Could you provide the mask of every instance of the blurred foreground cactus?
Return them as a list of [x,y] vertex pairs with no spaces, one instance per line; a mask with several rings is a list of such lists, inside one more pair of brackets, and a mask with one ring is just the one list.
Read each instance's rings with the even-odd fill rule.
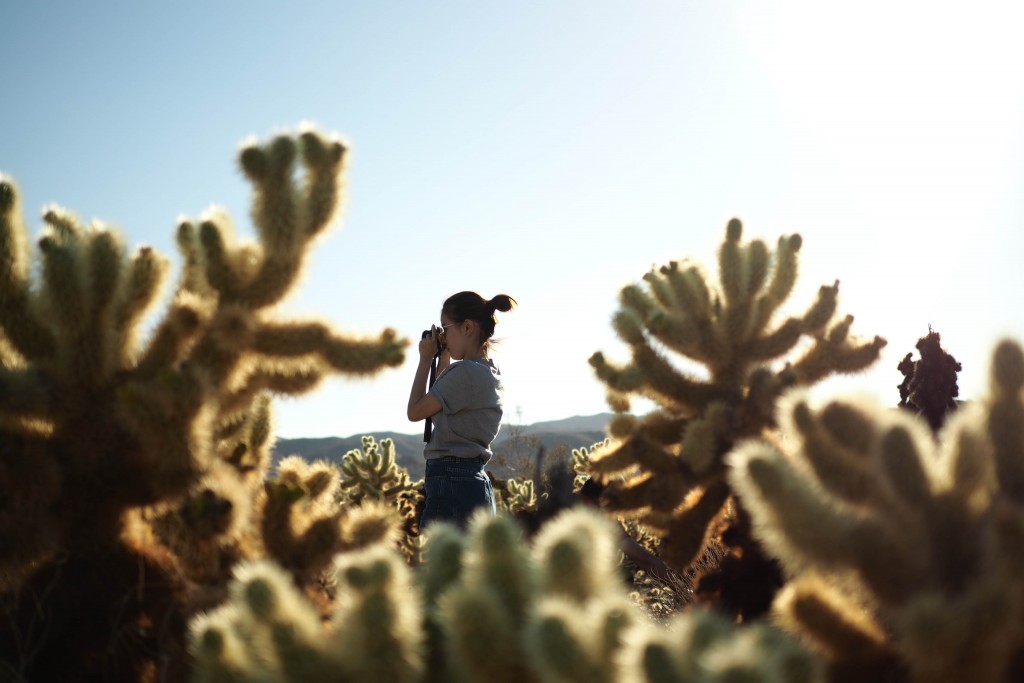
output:
[[783,414],[789,447],[782,450],[752,441],[731,455],[733,484],[753,516],[758,537],[783,561],[791,580],[774,605],[777,620],[821,652],[829,663],[833,681],[882,680],[939,683],[969,680],[984,683],[1024,680],[1024,462],[1024,353],[1018,344],[1004,340],[994,351],[989,397],[960,410],[948,420],[936,441],[924,421],[903,411],[886,410],[869,402],[833,401],[816,410],[799,394],[790,400]]
[[[811,385],[835,373],[860,371],[877,359],[885,340],[859,341],[851,336],[852,315],[834,322],[839,283],[821,287],[814,303],[801,315],[780,318],[777,314],[796,282],[800,236],[782,236],[774,253],[760,240],[742,243],[742,225],[735,218],[727,225],[726,238],[719,251],[719,281],[716,286],[696,263],[672,262],[644,276],[645,286],[631,284],[621,291],[621,306],[612,320],[617,333],[631,347],[632,361],[626,366],[613,365],[599,352],[589,359],[598,376],[608,387],[608,402],[618,414],[608,428],[615,443],[590,459],[591,474],[608,485],[601,501],[612,511],[638,514],[640,522],[664,535],[663,558],[682,572],[700,555],[715,520],[730,498],[724,457],[739,439],[758,436],[774,426],[775,399],[788,387]],[[633,394],[653,400],[659,408],[640,419],[627,414]],[[738,534],[731,541],[747,548],[737,553],[751,561],[758,553]],[[682,370],[678,360],[703,367],[704,373]],[[743,528],[743,511],[738,509],[739,527]]]
[[[143,317],[157,299],[170,262],[147,247],[129,255],[119,234],[99,224],[86,226],[61,208],[47,211],[37,267],[33,267],[15,185],[0,178],[0,570],[4,616],[0,632],[0,658],[17,674],[33,680],[137,680],[145,671],[183,665],[186,582],[174,553],[136,533],[126,538],[127,523],[143,508],[169,506],[190,521],[179,529],[226,533],[252,487],[231,480],[263,468],[271,432],[265,393],[296,395],[312,389],[327,373],[368,374],[402,363],[404,342],[388,329],[375,339],[357,339],[337,333],[321,322],[283,320],[272,311],[295,285],[311,242],[333,222],[341,203],[346,152],[343,143],[308,131],[243,148],[240,165],[255,189],[252,218],[260,239],[256,244],[236,241],[229,218],[219,209],[178,225],[178,243],[184,256],[182,275],[165,313],[144,343],[140,341]],[[201,483],[209,476],[219,480],[219,485]]]
[[330,621],[322,625],[282,571],[267,563],[240,568],[229,603],[192,621],[190,648],[197,660],[197,683],[268,681],[299,683],[326,681],[404,683],[435,681],[486,683],[654,683],[691,681],[762,681],[766,683],[815,683],[822,680],[818,661],[791,639],[765,625],[741,629],[716,616],[699,613],[677,617],[669,628],[649,622],[630,604],[617,574],[616,527],[592,510],[568,510],[544,526],[531,545],[524,542],[520,527],[506,514],[475,516],[466,534],[442,523],[430,529],[426,561],[415,576],[393,551],[380,546],[338,557],[337,609]]
[[266,560],[238,567],[230,601],[216,610],[193,620],[191,650],[196,661],[195,681],[208,683],[263,681],[322,682],[376,681],[394,683],[417,680],[423,668],[419,603],[411,587],[412,574],[397,554],[379,544],[362,551],[341,556],[336,573],[338,593],[329,630],[324,628],[318,611],[297,591],[288,573]]

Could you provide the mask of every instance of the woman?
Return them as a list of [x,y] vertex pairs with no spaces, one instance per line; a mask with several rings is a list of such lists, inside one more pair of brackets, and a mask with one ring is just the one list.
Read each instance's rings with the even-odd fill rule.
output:
[[[495,311],[509,312],[516,301],[503,293],[487,301],[477,293],[464,291],[450,297],[443,303],[440,328],[432,325],[431,336],[421,340],[419,346],[419,361],[409,400],[407,415],[411,422],[432,418],[433,430],[424,451],[426,461],[425,484],[426,504],[419,523],[422,530],[432,521],[443,520],[463,526],[476,508],[485,506],[495,513],[494,492],[483,468],[492,455],[490,446],[498,432],[502,418],[502,385],[499,371],[488,355],[496,322]],[[432,387],[426,387],[430,365],[439,348],[437,378]]]

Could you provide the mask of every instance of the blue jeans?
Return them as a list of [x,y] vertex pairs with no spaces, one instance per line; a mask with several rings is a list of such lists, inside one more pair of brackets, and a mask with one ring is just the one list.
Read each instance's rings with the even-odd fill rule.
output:
[[444,458],[425,461],[425,505],[420,521],[421,531],[433,521],[446,521],[464,528],[468,519],[478,507],[487,507],[491,514],[496,514],[496,508],[494,492],[489,479],[483,469],[485,464],[474,458]]

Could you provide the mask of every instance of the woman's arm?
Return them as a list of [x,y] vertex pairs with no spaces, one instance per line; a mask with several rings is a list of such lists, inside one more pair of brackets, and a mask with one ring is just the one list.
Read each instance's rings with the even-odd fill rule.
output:
[[430,368],[437,346],[436,337],[432,336],[421,340],[419,344],[420,357],[410,395],[407,411],[408,420],[415,422],[428,418],[441,411],[442,405],[435,397],[429,394],[427,384]]

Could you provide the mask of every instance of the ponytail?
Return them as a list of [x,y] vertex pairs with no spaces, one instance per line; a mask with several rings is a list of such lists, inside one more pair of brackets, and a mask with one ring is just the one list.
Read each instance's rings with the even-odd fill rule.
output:
[[516,303],[516,301],[511,297],[505,294],[499,294],[492,298],[487,302],[487,306],[492,312],[497,311],[507,312],[512,310]]

